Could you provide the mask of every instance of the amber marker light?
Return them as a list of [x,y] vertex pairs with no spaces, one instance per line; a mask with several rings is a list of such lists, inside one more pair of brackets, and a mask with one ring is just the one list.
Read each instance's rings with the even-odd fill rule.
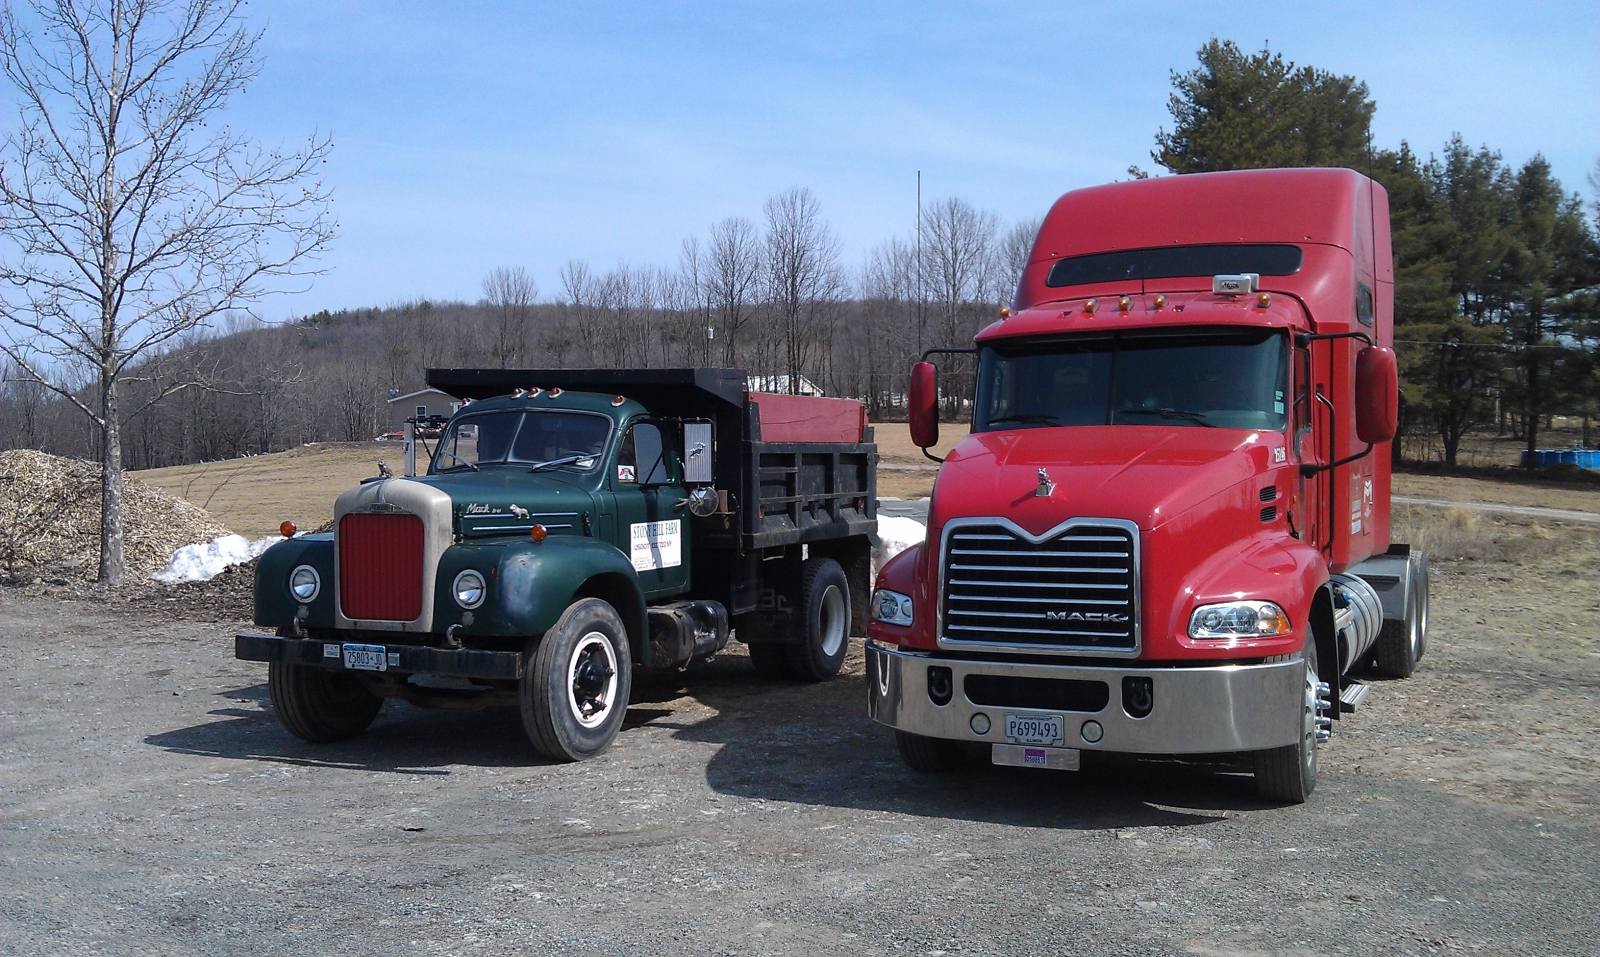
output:
[[291,538],[296,534],[297,529],[293,522],[289,521],[283,521],[280,525],[279,530],[281,535],[285,538]]
[[611,406],[616,407],[622,405],[625,400],[623,396],[617,395],[612,398]]
[[1269,307],[1271,300],[1270,294],[1262,292],[1258,297],[1257,303],[1258,307],[1263,308]]
[[531,528],[530,533],[530,537],[536,543],[544,541],[548,534],[546,527],[541,524],[534,524]]
[[1098,303],[1096,299],[1091,298],[1086,301],[1084,305],[1084,311],[1088,314],[1092,315],[1098,310]]
[[562,394],[563,390],[558,387],[552,387],[549,391],[549,397],[554,398]]
[[1165,306],[1167,301],[1165,295],[1157,295],[1154,300],[1154,307],[1159,310]]
[[1005,306],[1001,306],[999,309],[999,316],[1003,321],[1011,316],[1011,311],[1009,307]]
[[1132,301],[1129,296],[1124,295],[1124,296],[1119,297],[1118,304],[1120,311],[1127,311],[1131,309]]

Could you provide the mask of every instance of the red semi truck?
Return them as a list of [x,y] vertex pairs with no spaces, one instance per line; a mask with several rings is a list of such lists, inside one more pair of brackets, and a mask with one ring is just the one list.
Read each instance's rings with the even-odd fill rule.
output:
[[[903,760],[918,771],[944,770],[981,745],[995,763],[1076,769],[1083,750],[1143,754],[1250,754],[1263,797],[1302,802],[1317,783],[1318,746],[1367,691],[1351,671],[1407,677],[1426,647],[1428,568],[1421,552],[1390,540],[1390,447],[1398,409],[1393,329],[1394,279],[1386,192],[1366,176],[1344,169],[1297,169],[1185,175],[1099,186],[1062,195],[1043,223],[1011,308],[977,336],[971,431],[943,460],[931,500],[926,540],[889,561],[875,581],[867,656],[870,715],[894,730]],[[937,369],[925,355],[911,373],[912,439],[925,449],[937,443]]]

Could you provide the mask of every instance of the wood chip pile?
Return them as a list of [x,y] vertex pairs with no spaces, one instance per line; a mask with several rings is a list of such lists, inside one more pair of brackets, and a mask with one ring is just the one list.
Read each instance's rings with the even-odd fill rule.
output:
[[[0,576],[13,580],[26,573],[41,572],[93,580],[98,573],[101,508],[101,468],[96,463],[21,449],[0,452]],[[143,577],[166,566],[174,550],[189,543],[206,542],[231,532],[204,509],[152,486],[125,477],[123,503],[125,561],[129,577]]]

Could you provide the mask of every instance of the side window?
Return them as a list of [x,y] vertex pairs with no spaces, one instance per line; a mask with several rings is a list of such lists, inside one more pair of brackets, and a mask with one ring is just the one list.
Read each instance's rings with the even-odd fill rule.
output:
[[625,483],[660,484],[670,481],[670,474],[660,431],[657,426],[647,423],[640,423],[633,426],[624,438],[620,447],[617,463],[617,481]]
[[1374,326],[1374,300],[1373,291],[1364,283],[1358,283],[1356,302],[1356,313],[1358,321],[1363,325],[1370,327]]

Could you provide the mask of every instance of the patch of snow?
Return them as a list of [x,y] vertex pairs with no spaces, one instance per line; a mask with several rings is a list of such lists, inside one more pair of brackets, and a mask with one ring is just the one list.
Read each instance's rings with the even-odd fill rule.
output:
[[231,566],[248,562],[263,553],[270,546],[284,539],[280,535],[251,540],[237,534],[220,537],[210,542],[186,545],[175,550],[166,568],[153,574],[151,578],[168,583],[209,580]]
[[907,548],[925,541],[926,527],[923,523],[907,517],[880,515],[878,519],[878,535],[880,544],[872,550],[872,573],[874,581],[879,570],[891,559]]

